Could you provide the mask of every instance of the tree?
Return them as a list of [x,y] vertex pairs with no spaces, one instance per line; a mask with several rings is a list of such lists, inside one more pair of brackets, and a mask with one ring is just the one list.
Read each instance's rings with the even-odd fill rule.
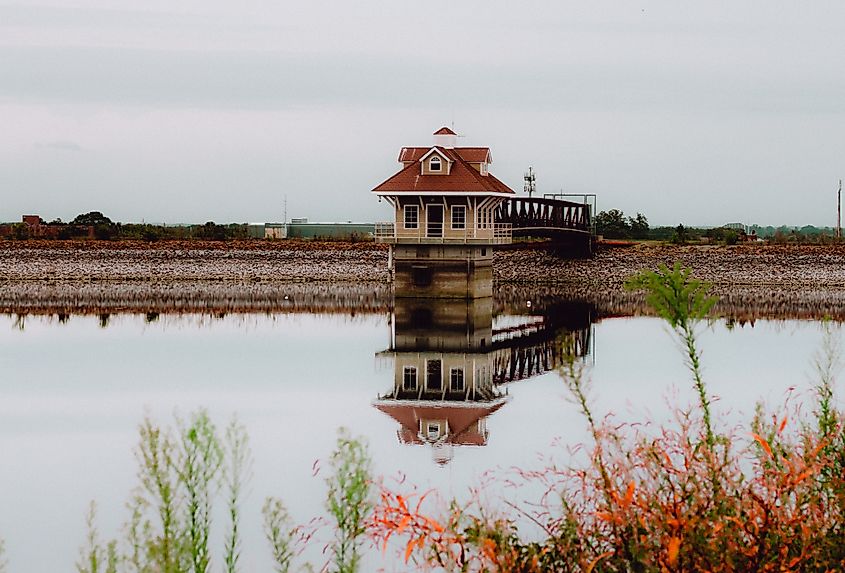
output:
[[111,219],[103,215],[103,213],[96,211],[91,212],[79,215],[70,222],[71,225],[84,225],[89,226],[108,225],[112,225],[113,223]]
[[602,211],[596,217],[596,233],[612,239],[627,238],[631,237],[631,229],[628,221],[621,210],[613,209],[609,211]]
[[12,226],[13,236],[16,240],[26,240],[30,238],[30,230],[27,224],[23,223],[17,223]]
[[115,238],[119,232],[118,225],[100,212],[96,211],[91,212],[79,215],[69,223],[73,226],[85,226],[94,228],[94,237],[100,240],[109,240]]
[[201,239],[223,241],[227,240],[226,226],[216,224],[212,221],[208,221],[202,226],[195,228],[194,232],[196,237]]
[[677,244],[686,244],[689,240],[689,235],[687,230],[683,224],[679,224],[675,229],[675,231],[672,237],[671,242]]
[[643,214],[638,212],[635,218],[628,218],[628,225],[629,223],[631,237],[637,239],[647,239],[649,236],[649,224],[647,218]]

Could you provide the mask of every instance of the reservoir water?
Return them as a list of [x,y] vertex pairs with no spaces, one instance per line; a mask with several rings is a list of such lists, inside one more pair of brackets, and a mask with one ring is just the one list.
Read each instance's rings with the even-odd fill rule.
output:
[[[383,314],[308,313],[203,315],[199,314],[28,316],[0,316],[0,538],[5,538],[10,571],[47,572],[72,570],[85,536],[84,519],[90,500],[98,502],[98,529],[104,538],[119,537],[128,512],[125,506],[137,482],[134,452],[139,424],[146,415],[165,425],[205,407],[220,428],[235,414],[249,432],[255,469],[243,510],[244,543],[242,563],[244,571],[270,571],[270,552],[262,535],[260,509],[266,495],[282,497],[298,523],[324,514],[326,461],[341,426],[367,441],[377,475],[400,476],[422,488],[435,488],[444,498],[461,497],[488,472],[533,467],[541,454],[568,461],[567,448],[588,440],[585,426],[555,368],[562,348],[573,352],[587,365],[595,411],[628,422],[670,420],[670,404],[688,405],[694,397],[677,343],[660,320],[648,317],[597,317],[589,308],[566,301],[547,301],[541,309],[527,301],[493,311],[490,306],[433,307],[411,301]],[[705,377],[722,423],[747,427],[758,399],[779,406],[788,393],[807,394],[814,384],[813,358],[821,347],[825,329],[819,321],[759,320],[742,324],[720,320],[700,330]],[[365,569],[404,570],[401,559],[375,551],[368,555]],[[303,557],[321,566],[320,543]],[[829,327],[838,338],[839,325]]]

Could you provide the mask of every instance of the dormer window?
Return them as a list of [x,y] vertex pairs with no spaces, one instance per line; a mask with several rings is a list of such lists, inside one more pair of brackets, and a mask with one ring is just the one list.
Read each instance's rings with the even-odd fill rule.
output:
[[442,169],[442,165],[441,160],[438,156],[433,156],[429,161],[429,170],[432,172],[440,172]]
[[483,175],[487,175],[487,163],[483,162],[480,165],[480,174]]

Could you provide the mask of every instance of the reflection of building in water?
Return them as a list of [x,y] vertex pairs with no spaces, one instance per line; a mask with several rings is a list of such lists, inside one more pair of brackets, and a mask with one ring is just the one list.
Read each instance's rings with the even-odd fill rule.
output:
[[[393,388],[374,403],[375,407],[399,422],[398,438],[402,444],[431,444],[436,462],[445,463],[451,459],[453,446],[484,446],[488,439],[486,420],[510,399],[501,384],[534,376],[557,367],[567,351],[583,357],[589,351],[590,331],[590,313],[587,307],[576,309],[587,313],[577,317],[552,314],[548,316],[512,315],[494,328],[491,298],[471,300],[451,301],[424,299],[396,299],[390,349],[379,355],[393,360],[394,378]],[[566,328],[576,323],[579,328],[571,331]]]
[[451,459],[453,445],[485,445],[487,441],[486,418],[500,408],[508,398],[494,387],[490,348],[492,341],[492,298],[467,301],[433,301],[429,299],[397,299],[394,312],[391,348],[381,355],[394,358],[394,382],[392,391],[376,400],[375,407],[395,419],[401,425],[398,434],[400,442],[408,444],[431,444],[436,461],[444,463]]

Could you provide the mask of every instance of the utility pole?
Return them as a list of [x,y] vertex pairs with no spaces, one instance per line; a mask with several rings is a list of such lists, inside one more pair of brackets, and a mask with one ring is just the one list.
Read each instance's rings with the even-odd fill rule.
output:
[[529,166],[528,172],[525,173],[524,178],[524,192],[528,193],[530,198],[536,190],[536,179],[533,167]]
[[837,219],[836,236],[837,240],[841,239],[841,199],[842,183],[842,179],[840,179],[837,197]]

